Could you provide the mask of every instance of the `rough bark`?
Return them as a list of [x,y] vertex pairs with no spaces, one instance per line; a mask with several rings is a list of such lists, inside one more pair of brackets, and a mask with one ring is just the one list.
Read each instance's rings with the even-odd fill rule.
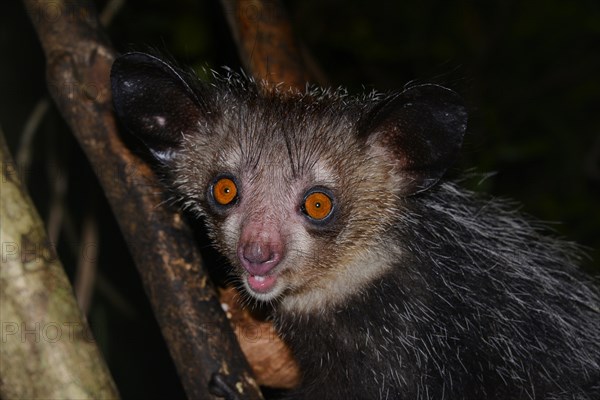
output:
[[202,261],[192,234],[179,213],[163,205],[155,175],[145,163],[130,152],[119,137],[112,110],[109,87],[109,72],[115,55],[100,26],[95,11],[89,2],[69,2],[62,0],[23,0],[44,49],[47,63],[47,79],[50,92],[58,108],[92,164],[127,242],[188,397],[196,399],[214,398],[207,390],[211,375],[217,371],[223,372],[230,384],[249,399],[261,399],[261,394],[237,343],[211,283],[202,267]]
[[303,90],[310,77],[304,64],[297,40],[294,36],[291,24],[282,6],[279,1],[247,0],[221,0],[222,5],[234,39],[237,45],[239,55],[244,65],[253,77],[275,84],[282,84]]
[[52,245],[47,238],[43,224],[22,184],[16,167],[9,154],[3,137],[0,132],[0,163],[2,170],[0,185],[0,242],[1,246],[0,279],[0,399],[15,399],[51,398],[60,399],[117,399],[119,396],[111,376],[91,334],[85,318],[80,311],[71,286]]

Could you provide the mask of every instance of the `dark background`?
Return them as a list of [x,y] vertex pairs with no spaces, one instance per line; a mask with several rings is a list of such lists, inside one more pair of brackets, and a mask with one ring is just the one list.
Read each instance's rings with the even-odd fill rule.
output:
[[[597,0],[567,2],[556,0],[501,0],[481,2],[453,0],[407,1],[315,1],[285,1],[286,8],[304,48],[309,51],[321,76],[332,86],[346,86],[352,91],[401,89],[408,81],[437,82],[461,92],[470,107],[470,125],[462,157],[456,170],[492,175],[485,179],[469,179],[465,184],[472,189],[518,200],[522,210],[550,224],[558,234],[586,246],[590,255],[583,267],[595,274],[600,273],[600,4]],[[99,230],[98,282],[88,317],[124,398],[176,398],[184,396],[120,233],[88,163],[55,109],[51,107],[31,145],[32,165],[25,173],[31,194],[43,219],[49,215],[52,189],[58,178],[66,182],[66,193],[62,199],[66,217],[58,245],[60,256],[69,274],[73,276],[78,253],[82,247],[80,232],[85,216],[95,217]],[[178,0],[129,0],[108,29],[109,36],[119,51],[152,47],[169,53],[173,58],[200,71],[201,67],[240,66],[221,9],[216,1]],[[18,151],[21,132],[36,102],[46,95],[43,54],[20,1],[9,1],[0,8],[0,125],[14,154]],[[97,1],[100,9],[106,1]]]

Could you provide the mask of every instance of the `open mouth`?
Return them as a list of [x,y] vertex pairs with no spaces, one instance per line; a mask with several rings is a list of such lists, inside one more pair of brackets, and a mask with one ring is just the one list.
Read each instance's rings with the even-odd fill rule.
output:
[[247,280],[248,286],[254,291],[258,293],[267,293],[272,290],[276,283],[277,279],[277,275],[267,275],[263,276],[259,275],[248,275]]

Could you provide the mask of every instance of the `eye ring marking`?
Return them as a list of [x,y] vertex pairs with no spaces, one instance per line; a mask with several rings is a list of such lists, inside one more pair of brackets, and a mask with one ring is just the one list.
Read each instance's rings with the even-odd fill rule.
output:
[[212,196],[215,201],[218,205],[225,206],[232,204],[237,198],[238,191],[236,183],[231,178],[227,177],[221,177],[213,184],[212,189]]
[[332,197],[323,191],[316,189],[318,190],[311,191],[305,195],[301,209],[303,213],[311,219],[317,221],[322,221],[328,218],[332,213],[334,207]]

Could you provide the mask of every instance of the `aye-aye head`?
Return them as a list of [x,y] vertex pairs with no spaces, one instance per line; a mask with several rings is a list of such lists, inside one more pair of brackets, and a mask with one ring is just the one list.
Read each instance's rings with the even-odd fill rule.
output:
[[[269,88],[233,74],[217,78],[215,83],[200,82],[153,56],[142,53],[129,53],[116,59],[111,74],[114,104],[119,120],[149,148],[167,177],[169,186],[180,196],[185,206],[205,217],[210,235],[218,249],[228,258],[249,294],[260,300],[271,300],[280,297],[290,305],[302,297],[305,305],[325,288],[331,293],[331,301],[349,294],[348,286],[358,287],[383,273],[390,266],[385,232],[391,228],[402,209],[402,198],[427,190],[438,181],[456,157],[466,128],[466,112],[460,97],[452,91],[437,85],[414,86],[397,93],[352,98],[341,91],[311,89],[304,93]],[[323,305],[313,300],[314,307]]]

